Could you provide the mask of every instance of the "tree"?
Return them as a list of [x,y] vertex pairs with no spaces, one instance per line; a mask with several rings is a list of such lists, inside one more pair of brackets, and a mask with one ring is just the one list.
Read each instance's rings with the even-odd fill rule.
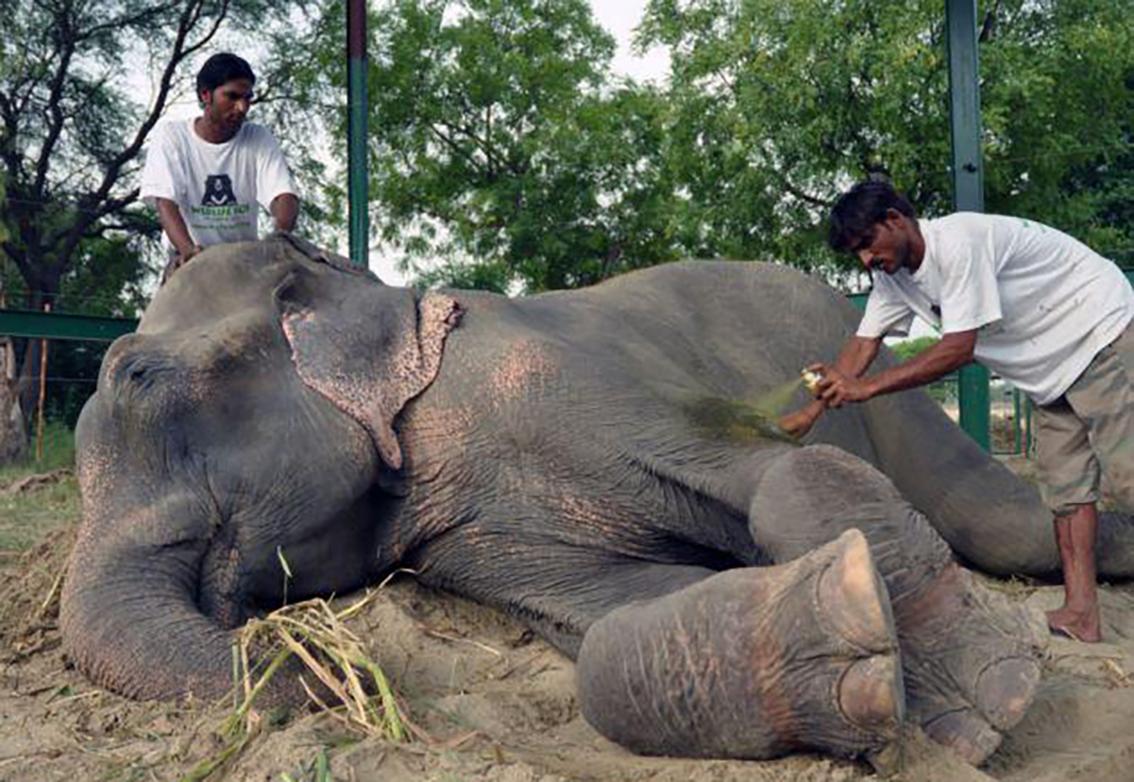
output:
[[[11,338],[0,335],[0,464],[5,464],[22,456],[26,445],[26,437],[22,412],[20,407],[16,381],[17,377],[14,347]],[[6,305],[7,298],[3,275],[0,275],[0,310]],[[0,172],[0,203],[5,199],[4,177]],[[0,242],[6,241],[8,235],[4,224],[0,221]]]
[[[138,303],[136,287],[144,273],[137,237],[157,234],[156,222],[139,204],[136,180],[145,141],[162,115],[188,61],[212,43],[223,26],[247,30],[286,19],[289,5],[261,0],[0,0],[0,162],[6,185],[5,198],[0,198],[1,262],[14,270],[22,284],[22,306],[39,310],[69,288],[89,297],[94,281],[106,314],[125,314]],[[147,106],[130,92],[125,75],[131,62],[145,61],[152,68],[155,95]],[[28,410],[38,341],[29,340],[23,358],[21,392]],[[136,288],[133,299],[120,296],[128,284]],[[115,271],[106,274],[113,255]]]
[[[823,217],[839,191],[870,172],[885,171],[925,215],[951,211],[949,111],[944,0],[917,0],[901,4],[846,0],[651,0],[638,35],[641,45],[663,44],[670,49],[677,138],[670,145],[676,180],[686,193],[701,242],[685,245],[699,254],[778,258],[804,267],[829,269],[837,262],[822,246]],[[1134,245],[1131,150],[1134,110],[1134,21],[1127,2],[1095,0],[986,0],[981,6],[980,54],[987,210],[1025,215],[1064,228],[1114,256]]]
[[[406,264],[422,263],[424,284],[452,283],[503,290],[518,282],[531,291],[593,283],[625,269],[675,258],[669,228],[673,203],[662,160],[665,95],[609,78],[609,62],[614,48],[613,39],[594,22],[586,0],[397,0],[370,17],[370,193],[378,238],[401,253]],[[329,2],[323,13],[327,26],[315,30],[307,43],[309,68],[294,81],[306,84],[312,98],[296,103],[317,104],[328,94],[345,94],[345,69],[327,67],[342,51],[341,2]],[[334,113],[331,132],[345,151],[345,106]]]

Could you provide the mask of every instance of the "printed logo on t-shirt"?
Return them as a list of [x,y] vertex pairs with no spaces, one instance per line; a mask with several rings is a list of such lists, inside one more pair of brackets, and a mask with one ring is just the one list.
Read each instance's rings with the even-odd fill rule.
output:
[[230,177],[224,173],[219,175],[208,175],[206,179],[205,190],[202,202],[203,206],[224,206],[236,203],[237,199],[234,193]]
[[223,231],[245,225],[250,221],[251,204],[238,202],[230,176],[226,174],[206,175],[204,193],[200,205],[190,205],[190,222],[193,228]]

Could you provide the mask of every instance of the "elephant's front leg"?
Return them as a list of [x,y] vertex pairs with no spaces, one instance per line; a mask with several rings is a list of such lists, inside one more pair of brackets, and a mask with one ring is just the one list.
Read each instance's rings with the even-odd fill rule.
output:
[[778,562],[789,561],[854,527],[863,530],[890,594],[900,642],[910,718],[935,739],[952,748],[973,764],[980,763],[999,746],[1003,732],[1016,725],[1031,702],[1040,676],[1039,655],[1047,640],[1047,629],[1040,615],[977,583],[972,573],[956,563],[946,543],[930,526],[925,517],[909,505],[885,476],[863,461],[831,446],[811,446],[787,453],[770,466],[758,480],[750,510],[750,524],[755,541]]
[[603,734],[637,752],[677,756],[767,758],[798,750],[817,750],[843,756],[874,755],[893,743],[903,718],[904,698],[896,635],[885,586],[875,567],[865,537],[851,530],[837,540],[785,566],[729,570],[662,597],[632,603],[612,611],[588,629],[579,652],[577,670],[583,716]]

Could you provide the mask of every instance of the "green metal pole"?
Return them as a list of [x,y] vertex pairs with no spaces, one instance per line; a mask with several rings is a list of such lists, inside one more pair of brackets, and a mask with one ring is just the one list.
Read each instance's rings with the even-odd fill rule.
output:
[[347,19],[348,89],[348,177],[350,256],[353,265],[366,268],[368,264],[368,180],[367,157],[367,120],[368,114],[366,36],[366,0],[348,0]]
[[1021,413],[1022,409],[1021,400],[1021,395],[1019,389],[1013,387],[1013,420],[1014,446],[1013,455],[1020,455],[1022,451],[1022,430]]
[[[984,211],[983,178],[980,139],[981,131],[978,58],[976,33],[977,25],[976,0],[947,0],[947,13],[954,198],[954,208],[958,211]],[[989,377],[985,367],[973,364],[960,369],[959,388],[960,426],[986,450],[990,450],[989,415]]]

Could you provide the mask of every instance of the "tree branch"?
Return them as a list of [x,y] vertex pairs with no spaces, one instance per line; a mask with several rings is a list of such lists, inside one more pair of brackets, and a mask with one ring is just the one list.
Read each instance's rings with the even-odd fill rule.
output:
[[60,105],[62,98],[63,87],[74,51],[75,42],[69,21],[63,13],[55,16],[55,26],[58,30],[59,40],[59,59],[51,83],[48,100],[45,109],[50,118],[46,137],[40,149],[40,154],[35,167],[36,172],[32,190],[38,196],[42,196],[52,154],[61,134],[65,119]]
[[3,241],[0,245],[8,257],[16,266],[21,275],[25,280],[28,279],[30,270],[27,264],[26,259],[23,253],[19,253],[11,241]]
[[439,140],[459,156],[465,160],[476,170],[482,174],[488,173],[485,169],[474,157],[470,155],[466,149],[459,144],[450,136],[442,132],[434,124],[430,123],[427,127],[430,132]]
[[102,24],[93,26],[82,33],[76,40],[86,40],[94,37],[103,32],[132,26],[160,16],[176,7],[179,4],[175,1],[149,8],[131,16],[126,16],[111,20]]
[[211,26],[205,34],[193,44],[187,46],[186,41],[190,33],[200,19],[205,0],[191,0],[180,15],[173,48],[160,79],[158,93],[147,115],[131,141],[107,166],[101,183],[96,191],[80,199],[80,205],[95,214],[85,213],[61,236],[62,246],[59,254],[60,262],[64,267],[88,228],[97,220],[137,198],[137,189],[123,198],[111,199],[109,193],[119,179],[124,165],[138,156],[147,137],[163,113],[176,71],[181,62],[212,39],[227,16],[230,0],[223,0]]

